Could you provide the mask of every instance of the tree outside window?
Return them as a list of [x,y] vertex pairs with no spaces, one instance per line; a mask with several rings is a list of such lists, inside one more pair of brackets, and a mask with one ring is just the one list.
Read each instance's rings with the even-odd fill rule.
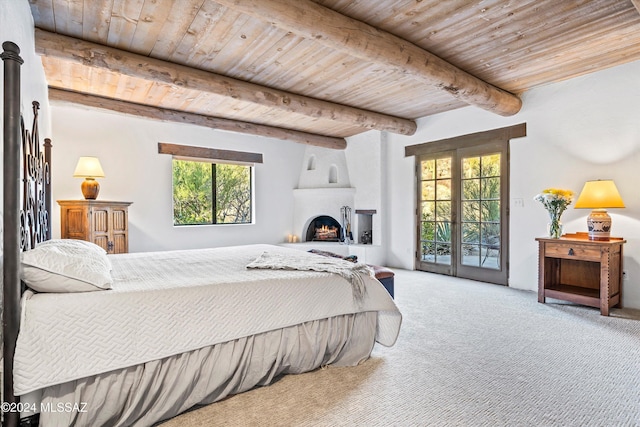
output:
[[251,181],[252,167],[244,165],[205,162],[173,159],[173,207],[174,225],[231,224],[252,223],[252,200]]

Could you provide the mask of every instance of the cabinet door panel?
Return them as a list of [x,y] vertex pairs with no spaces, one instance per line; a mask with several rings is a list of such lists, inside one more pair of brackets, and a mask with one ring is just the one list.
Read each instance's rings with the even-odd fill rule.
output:
[[92,209],[93,215],[93,231],[97,233],[108,233],[109,231],[108,218],[109,220],[109,211],[106,207],[105,209],[94,208]]
[[113,237],[113,246],[114,244],[113,251],[109,253],[113,253],[116,254],[122,253],[126,253],[128,251],[127,244],[127,236],[124,234],[115,234]]
[[127,215],[125,210],[118,209],[114,208],[112,212],[113,218],[113,232],[121,231],[125,231],[127,228]]
[[69,209],[67,212],[67,222],[68,232],[74,234],[84,234],[86,229],[85,214],[85,209]]
[[62,216],[62,233],[63,238],[78,239],[85,240],[89,238],[87,231],[87,211],[83,208],[70,208],[65,211]]
[[109,240],[107,235],[99,235],[94,237],[93,242],[97,245],[101,247],[106,251],[108,251],[108,244]]

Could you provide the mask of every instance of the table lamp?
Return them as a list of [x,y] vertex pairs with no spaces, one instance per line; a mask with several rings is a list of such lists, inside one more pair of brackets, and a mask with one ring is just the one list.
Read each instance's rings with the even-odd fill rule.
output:
[[608,208],[624,208],[625,206],[613,180],[595,180],[586,182],[574,206],[576,208],[582,208],[593,209],[587,219],[590,240],[609,240],[612,221],[606,210]]
[[96,157],[80,157],[77,164],[73,177],[84,177],[85,179],[82,183],[81,188],[84,198],[89,200],[93,200],[97,198],[100,188],[99,184],[94,178],[104,178],[105,176],[98,158]]

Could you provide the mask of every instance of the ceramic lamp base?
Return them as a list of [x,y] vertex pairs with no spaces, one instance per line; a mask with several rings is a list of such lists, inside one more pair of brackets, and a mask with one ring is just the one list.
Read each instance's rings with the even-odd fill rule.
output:
[[588,217],[587,222],[589,233],[589,240],[606,241],[610,240],[610,231],[612,222],[611,218],[605,209],[594,209]]
[[87,178],[81,183],[81,188],[84,198],[90,200],[95,200],[99,194],[100,186],[96,180],[92,178]]

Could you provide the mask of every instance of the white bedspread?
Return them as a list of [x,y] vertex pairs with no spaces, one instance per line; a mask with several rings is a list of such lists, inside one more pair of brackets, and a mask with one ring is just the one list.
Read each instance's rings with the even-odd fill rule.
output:
[[64,294],[34,294],[28,291],[23,297],[22,322],[16,348],[14,372],[14,387],[16,396],[44,387],[139,364],[215,344],[308,321],[357,312],[378,311],[376,341],[387,346],[394,345],[401,323],[401,314],[382,285],[372,277],[365,277],[366,293],[362,305],[353,300],[351,284],[337,274],[304,271],[248,270],[245,266],[265,251],[284,253],[292,251],[299,256],[300,251],[269,245],[251,245],[225,248],[116,255],[110,256],[113,266],[114,286],[110,291]]

